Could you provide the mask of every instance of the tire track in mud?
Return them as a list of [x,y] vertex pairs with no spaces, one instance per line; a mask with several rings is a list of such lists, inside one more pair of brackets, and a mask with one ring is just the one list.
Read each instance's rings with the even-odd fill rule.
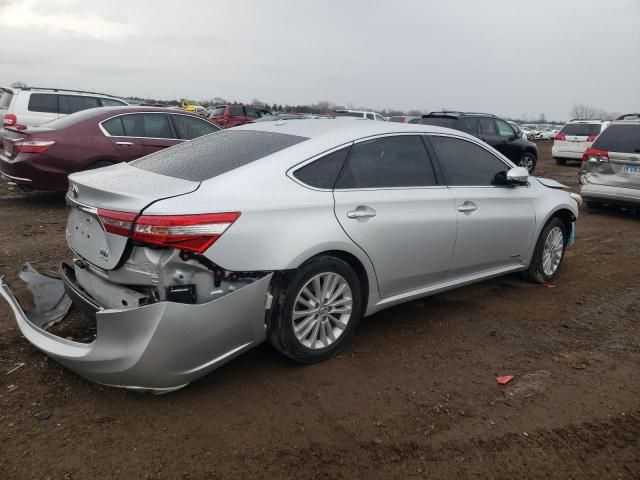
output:
[[[472,439],[468,441],[449,441],[440,445],[418,442],[391,442],[361,441],[348,448],[315,444],[294,451],[282,449],[269,456],[271,460],[263,458],[267,470],[281,468],[283,463],[288,464],[290,471],[323,472],[333,479],[339,471],[358,471],[366,478],[391,475],[411,476],[417,474],[437,475],[442,474],[484,472],[482,478],[508,478],[520,469],[520,474],[527,478],[542,478],[555,477],[562,473],[568,478],[609,478],[615,475],[621,478],[640,478],[640,410],[608,419],[564,426],[547,430],[541,429],[526,433],[510,433],[487,439]],[[527,471],[527,462],[536,465],[537,471]],[[492,475],[487,475],[487,470],[477,468],[491,466]]]

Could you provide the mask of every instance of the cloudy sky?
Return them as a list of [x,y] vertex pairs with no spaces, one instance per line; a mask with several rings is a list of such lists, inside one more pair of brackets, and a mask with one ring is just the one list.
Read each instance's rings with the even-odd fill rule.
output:
[[103,91],[122,96],[205,99],[218,96],[247,102],[256,97],[269,103],[309,103],[324,100],[373,108],[426,109],[450,108],[489,112],[516,117],[545,114],[548,119],[567,119],[573,103],[583,103],[614,112],[640,111],[640,0],[268,0],[183,0],[179,2],[162,0],[0,0],[0,87],[19,80],[31,85]]

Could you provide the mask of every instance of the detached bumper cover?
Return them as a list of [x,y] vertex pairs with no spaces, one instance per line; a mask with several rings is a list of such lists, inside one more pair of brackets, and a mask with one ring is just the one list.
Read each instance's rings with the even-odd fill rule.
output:
[[606,185],[590,182],[589,174],[581,176],[581,181],[582,185],[580,193],[582,197],[588,200],[591,199],[605,201],[610,201],[615,203],[640,204],[640,189],[635,189],[620,187]]
[[266,295],[272,273],[223,297],[204,304],[186,304],[163,302],[126,310],[95,310],[95,306],[63,272],[63,278],[58,282],[65,283],[74,303],[83,310],[95,311],[97,326],[97,338],[88,344],[71,341],[54,335],[36,325],[18,302],[4,278],[0,278],[0,293],[10,305],[22,334],[36,347],[60,363],[86,378],[102,384],[158,393],[168,392],[184,386],[266,339],[264,319]]

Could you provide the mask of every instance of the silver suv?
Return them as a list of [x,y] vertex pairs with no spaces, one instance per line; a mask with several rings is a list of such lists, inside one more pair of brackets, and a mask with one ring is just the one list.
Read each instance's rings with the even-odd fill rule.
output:
[[125,106],[129,104],[123,100],[99,93],[74,90],[28,87],[20,88],[0,88],[0,119],[2,123],[0,127],[0,149],[4,136],[4,127],[36,126],[82,110],[104,106]]
[[592,146],[584,153],[580,180],[582,185],[581,192],[590,207],[597,207],[604,203],[613,203],[640,206],[640,119],[634,120],[621,120],[611,123],[607,129],[601,133]]

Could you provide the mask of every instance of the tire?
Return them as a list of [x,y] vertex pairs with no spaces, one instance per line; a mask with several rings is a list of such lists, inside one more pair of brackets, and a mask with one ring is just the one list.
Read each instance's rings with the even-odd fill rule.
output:
[[530,174],[534,172],[536,166],[537,160],[536,156],[530,152],[525,152],[521,157],[517,165],[527,168]]
[[594,209],[599,209],[603,207],[603,204],[599,202],[590,200],[585,201],[585,202],[588,207]]
[[[268,333],[270,343],[283,354],[300,363],[309,364],[325,360],[339,352],[352,336],[363,313],[363,299],[361,281],[349,264],[337,258],[329,256],[319,256],[302,265],[287,281],[277,298]],[[314,309],[307,302],[315,303],[309,293],[317,293],[315,279],[319,281],[321,286],[332,285],[332,281],[337,283],[334,294],[344,285],[348,286],[338,298],[339,304],[336,308],[346,310],[351,303],[351,311],[347,318],[345,313],[329,315],[329,311],[334,307],[321,305],[315,308],[316,314],[294,318],[294,311],[310,311]],[[298,336],[294,327],[294,322],[298,328]],[[310,328],[305,337],[304,331]],[[335,337],[332,341],[329,332]],[[307,301],[306,306],[301,301]]]
[[[561,267],[563,261],[567,243],[567,233],[565,224],[557,217],[553,217],[544,227],[539,237],[529,266],[525,273],[526,278],[535,283],[546,283],[554,279]],[[547,244],[547,240],[552,238],[550,233],[559,231],[562,235],[561,242],[561,251],[555,253],[560,253],[560,257],[556,264],[550,259],[555,266],[552,271],[545,268],[545,247]]]
[[555,158],[557,165],[565,165],[567,162],[567,160],[562,158]]

